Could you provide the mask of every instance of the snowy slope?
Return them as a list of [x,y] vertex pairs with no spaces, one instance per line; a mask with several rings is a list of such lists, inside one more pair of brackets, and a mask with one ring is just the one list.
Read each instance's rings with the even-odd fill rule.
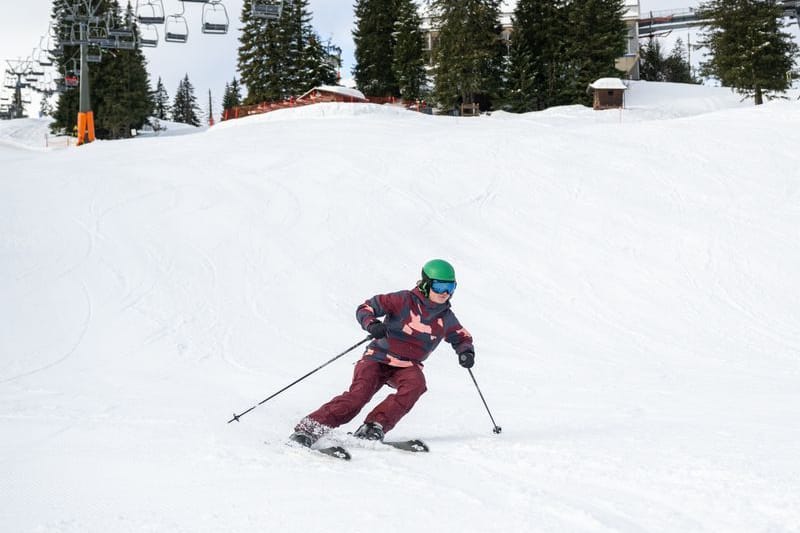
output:
[[[800,468],[796,459],[800,428],[800,160],[796,147],[800,102],[776,102],[755,108],[720,90],[636,83],[624,112],[564,108],[516,117],[501,113],[475,119],[432,117],[379,106],[323,104],[225,123],[195,134],[106,142],[45,153],[0,142],[0,467],[0,532],[477,531],[800,531]],[[353,442],[345,434],[359,418],[328,439],[349,446],[354,460],[344,463],[283,445],[295,421],[347,386],[358,351],[343,358],[230,425],[225,422],[366,336],[354,321],[354,307],[372,294],[412,287],[425,260],[445,256],[455,264],[460,282],[453,308],[477,340],[476,376],[503,434],[497,436],[470,379],[445,344],[425,364],[429,391],[391,434],[397,438],[424,437],[433,453],[412,455]]]

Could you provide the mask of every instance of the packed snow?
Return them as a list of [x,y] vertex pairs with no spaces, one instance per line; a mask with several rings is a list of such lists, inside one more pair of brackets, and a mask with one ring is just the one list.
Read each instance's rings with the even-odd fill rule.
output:
[[[726,89],[641,82],[630,84],[624,110],[595,111],[576,106],[520,115],[499,112],[477,118],[436,117],[371,104],[321,104],[228,122],[207,129],[58,149],[42,149],[46,120],[0,122],[0,502],[0,531],[73,533],[317,531],[332,532],[712,532],[800,532],[800,156],[797,148],[800,102],[793,98],[756,107]],[[474,384],[444,342],[425,365],[429,391],[388,436],[425,439],[432,452],[415,454],[357,441],[347,435],[362,418],[333,431],[325,442],[346,446],[354,457],[348,463],[285,444],[295,422],[347,387],[360,347],[230,424],[233,413],[243,412],[365,337],[354,318],[355,306],[374,294],[413,287],[423,262],[438,256],[454,263],[459,283],[452,307],[476,340],[475,377],[502,432],[497,435]]]

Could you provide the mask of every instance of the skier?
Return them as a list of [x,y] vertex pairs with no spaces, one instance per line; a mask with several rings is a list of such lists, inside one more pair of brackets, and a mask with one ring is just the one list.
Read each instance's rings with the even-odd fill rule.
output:
[[[351,421],[385,384],[397,390],[375,407],[365,418],[364,422],[354,433],[354,437],[379,441],[408,413],[422,394],[427,391],[422,364],[443,339],[451,344],[462,367],[471,368],[474,363],[474,350],[472,336],[461,325],[452,310],[450,301],[456,287],[455,273],[451,264],[441,259],[433,259],[423,266],[420,280],[414,289],[373,296],[357,307],[356,316],[359,323],[373,338],[362,358],[356,365],[349,390],[334,398],[301,420],[296,426],[290,440],[309,447],[329,430]],[[386,316],[383,322],[377,318]]]

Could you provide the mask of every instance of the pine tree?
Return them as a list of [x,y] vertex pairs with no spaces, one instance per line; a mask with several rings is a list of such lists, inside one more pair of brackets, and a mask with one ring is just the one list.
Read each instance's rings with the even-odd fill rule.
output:
[[439,34],[438,46],[434,52],[435,72],[434,96],[440,107],[447,109],[462,103],[480,103],[483,110],[491,109],[491,102],[499,93],[502,85],[504,45],[501,38],[501,33],[499,0],[432,0],[431,4]]
[[661,47],[660,41],[652,36],[650,36],[648,43],[642,46],[640,50],[640,63],[639,67],[640,79],[647,81],[665,81],[665,59]]
[[308,0],[295,0],[285,3],[280,19],[272,21],[252,17],[252,0],[245,0],[242,9],[243,26],[238,56],[238,68],[242,82],[247,88],[246,104],[280,100],[301,94],[316,85],[336,83],[336,67],[331,64],[329,56],[312,26]]
[[408,101],[413,101],[421,98],[423,89],[427,83],[424,55],[424,38],[421,28],[421,19],[416,3],[412,0],[397,0],[397,18],[394,24],[394,33],[396,39],[392,61],[392,69],[398,88],[400,97]]
[[559,71],[560,81],[555,105],[581,104],[590,105],[592,99],[586,92],[587,85],[601,77],[618,77],[619,73],[615,68],[615,60],[623,54],[626,47],[627,29],[622,18],[624,11],[623,0],[581,0],[568,3],[566,9],[569,32],[569,43],[565,48],[561,67]]
[[335,85],[338,80],[338,70],[340,66],[339,49],[329,43],[325,45],[316,33],[312,33],[309,37],[302,58],[302,75],[299,79],[299,83],[296,94],[301,94],[314,87],[322,85]]
[[650,37],[649,42],[640,49],[640,79],[648,81],[661,81],[681,83],[699,83],[692,75],[690,64],[686,58],[682,39],[677,39],[669,56],[664,57],[660,43],[655,37]]
[[684,50],[684,43],[679,37],[676,41],[670,54],[664,61],[664,77],[665,81],[679,83],[699,83],[692,74],[691,66],[686,58]]
[[[129,138],[133,131],[141,129],[152,113],[153,104],[148,74],[146,68],[146,60],[140,48],[114,50],[113,54],[106,54],[100,66],[99,76],[102,80],[94,105],[96,134],[101,138]],[[139,30],[131,4],[129,2],[125,11],[120,19],[116,0],[114,0],[109,22],[117,27],[130,28],[137,36]]]
[[317,86],[335,84],[337,80],[337,66],[336,61],[328,50],[332,45],[325,45],[311,24],[311,15],[308,0],[293,0],[292,4],[291,15],[288,19],[285,33],[288,40],[286,44],[287,54],[286,58],[287,88],[288,94],[294,96],[300,95]]
[[54,113],[54,109],[50,101],[49,94],[43,94],[40,102],[39,117],[46,117],[50,116]]
[[240,45],[238,51],[238,67],[241,81],[247,88],[248,93],[245,103],[251,104],[284,98],[280,86],[282,64],[280,60],[279,45],[280,26],[278,22],[253,17],[251,13],[252,7],[252,0],[244,0],[241,19],[244,24],[240,38]]
[[241,91],[238,81],[235,76],[231,82],[225,84],[225,88],[223,96],[223,110],[227,112],[227,111],[240,106],[242,102]]
[[194,88],[189,79],[188,73],[179,84],[172,106],[172,117],[173,121],[187,124],[195,126],[200,126],[200,120],[198,116],[199,108],[194,92]]
[[763,98],[774,92],[784,92],[790,85],[790,74],[794,66],[794,58],[798,49],[790,34],[784,31],[785,25],[782,19],[783,10],[782,3],[772,0],[711,0],[701,4],[697,17],[711,21],[701,43],[709,48],[708,60],[701,64],[703,75],[717,78],[725,85],[748,97],[753,97],[756,105],[763,104]]
[[541,110],[556,104],[558,87],[563,78],[560,71],[566,47],[566,38],[569,34],[567,26],[566,8],[562,0],[519,0],[513,15],[514,30],[511,37],[512,41],[506,89],[506,104],[512,111],[521,112]]
[[161,77],[159,77],[157,82],[155,91],[153,93],[152,98],[154,106],[154,117],[160,120],[168,120],[170,114],[169,95],[162,81]]
[[357,0],[355,7],[355,28],[352,33],[355,46],[355,65],[352,71],[358,89],[368,96],[399,96],[400,92],[393,65],[395,42],[393,34],[398,16],[397,0]]

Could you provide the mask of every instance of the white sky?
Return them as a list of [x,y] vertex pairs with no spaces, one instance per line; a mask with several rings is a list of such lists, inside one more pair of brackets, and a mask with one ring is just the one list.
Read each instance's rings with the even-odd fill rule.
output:
[[[180,80],[187,72],[205,111],[209,88],[216,106],[220,104],[224,84],[236,75],[236,58],[242,0],[223,0],[231,20],[231,31],[227,36],[203,35],[199,30],[202,9],[200,5],[187,4],[186,11],[190,29],[189,42],[184,45],[161,42],[157,48],[144,51],[150,63],[148,67],[153,85],[160,75],[172,98]],[[22,58],[29,55],[47,29],[52,4],[50,0],[28,0],[24,2],[13,0],[3,0],[0,21],[0,60]],[[353,45],[351,35],[353,16],[353,0],[310,0],[314,26],[323,38],[329,38],[343,49],[343,61],[342,78],[349,78],[353,62]],[[641,0],[641,11],[681,8],[697,5],[698,0]],[[164,0],[165,9],[169,14],[180,10],[178,0]]]

